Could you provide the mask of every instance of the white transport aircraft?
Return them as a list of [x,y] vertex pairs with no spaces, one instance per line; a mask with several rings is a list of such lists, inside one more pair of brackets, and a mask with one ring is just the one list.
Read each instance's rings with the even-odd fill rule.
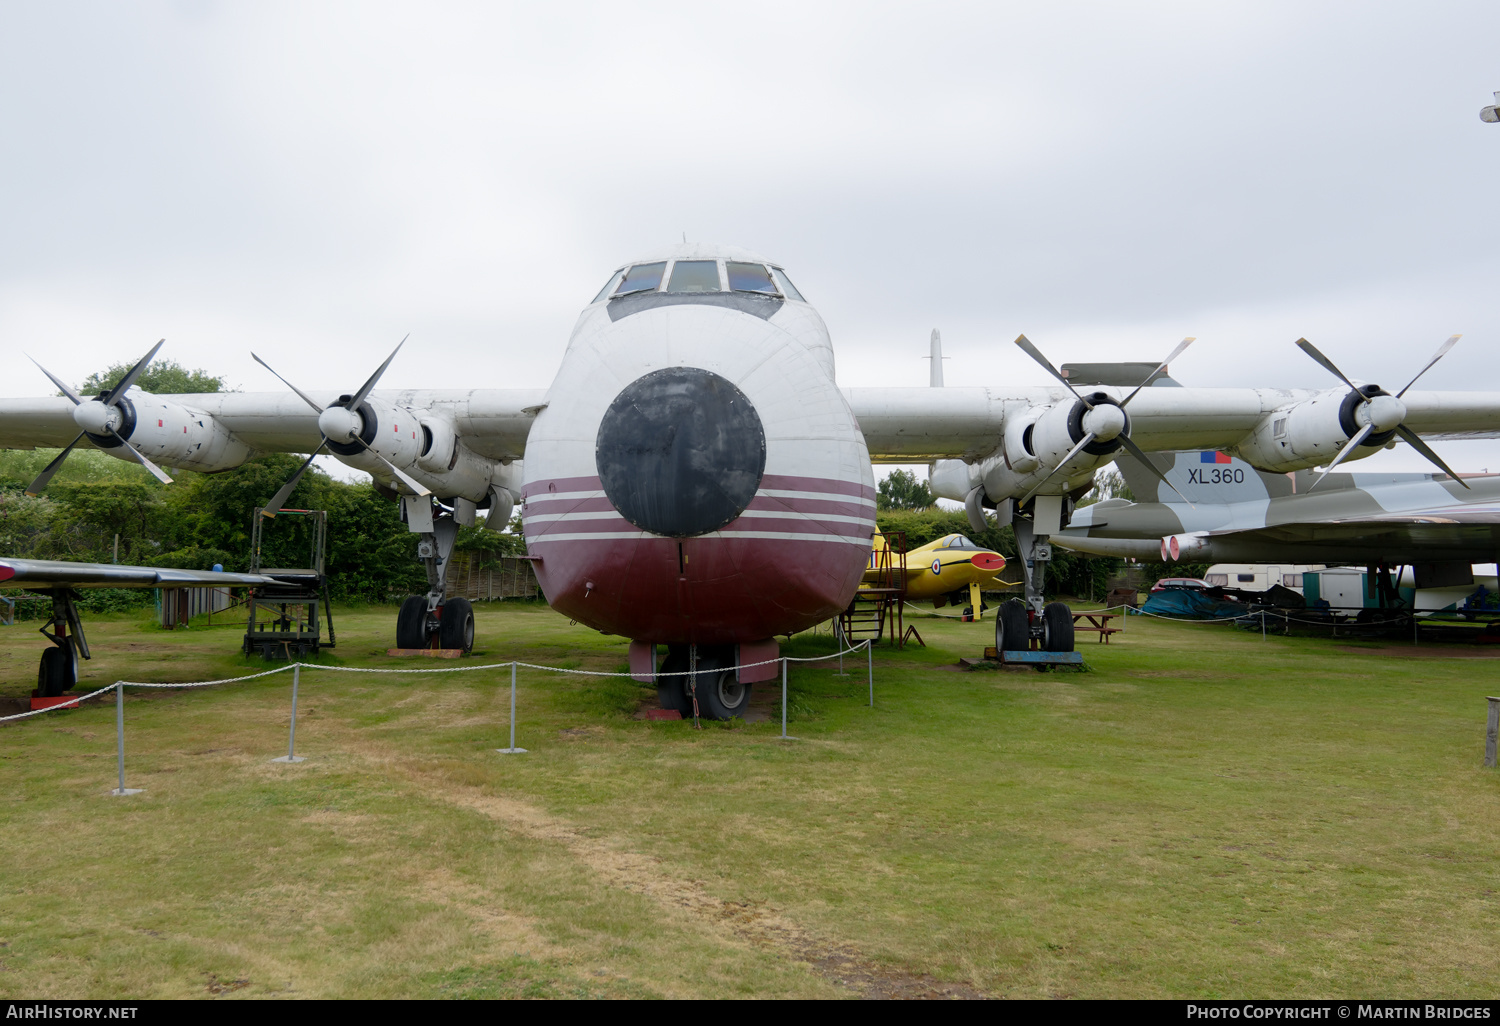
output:
[[[933,478],[939,494],[963,500],[976,518],[988,507],[1016,526],[1027,571],[1027,602],[1006,604],[997,620],[997,644],[1013,649],[1033,635],[1054,651],[1073,647],[1068,607],[1043,602],[1041,587],[1050,544],[1098,468],[1120,451],[1210,449],[1232,452],[1263,470],[1286,471],[1368,455],[1398,434],[1430,454],[1417,434],[1491,436],[1500,431],[1500,393],[1385,392],[1347,382],[1331,390],[1100,387],[1081,396],[1024,336],[1015,342],[1059,379],[1057,386],[839,388],[826,324],[776,262],[734,247],[686,244],[618,268],[579,318],[550,389],[374,390],[394,354],[357,391],[235,393],[152,396],[129,385],[99,396],[0,400],[0,448],[90,445],[127,460],[213,472],[235,467],[257,452],[332,453],[399,499],[403,519],[416,534],[432,588],[404,603],[396,630],[401,647],[473,645],[469,603],[445,596],[446,566],[458,528],[488,508],[488,524],[503,528],[520,502],[528,550],[547,599],[556,610],[593,628],[632,639],[632,669],[656,680],[658,645],[667,646],[661,670],[691,671],[660,684],[664,704],[681,708],[693,691],[706,715],[727,718],[744,710],[751,682],[773,676],[773,664],[735,673],[727,667],[774,657],[777,637],[810,627],[844,610],[858,587],[876,523],[872,463],[945,460]],[[295,479],[265,505],[280,509]],[[31,488],[43,488],[65,453]]]

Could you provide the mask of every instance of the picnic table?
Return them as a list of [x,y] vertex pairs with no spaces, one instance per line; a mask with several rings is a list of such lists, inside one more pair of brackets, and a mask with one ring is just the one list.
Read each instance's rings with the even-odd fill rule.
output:
[[1072,612],[1075,631],[1096,631],[1099,635],[1100,642],[1107,643],[1110,635],[1123,631],[1124,627],[1110,626],[1110,621],[1123,615],[1116,612]]

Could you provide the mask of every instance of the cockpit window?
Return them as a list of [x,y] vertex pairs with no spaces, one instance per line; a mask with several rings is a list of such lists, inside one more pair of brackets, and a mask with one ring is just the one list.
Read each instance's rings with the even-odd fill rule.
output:
[[647,264],[637,265],[629,269],[615,294],[622,295],[656,290],[659,286],[666,266],[665,261]]
[[805,302],[804,298],[793,285],[781,269],[772,267],[771,271],[778,286],[787,298],[800,302]]
[[700,293],[721,291],[717,262],[712,260],[678,260],[674,265],[667,291],[671,293]]
[[955,534],[947,537],[944,541],[942,547],[952,549],[964,549],[977,550],[979,547],[971,540],[964,536]]
[[778,289],[764,265],[731,261],[726,263],[729,287],[733,291],[763,293],[774,295]]
[[615,293],[624,276],[624,270],[622,269],[614,274],[606,285],[596,297],[591,302],[597,303]]

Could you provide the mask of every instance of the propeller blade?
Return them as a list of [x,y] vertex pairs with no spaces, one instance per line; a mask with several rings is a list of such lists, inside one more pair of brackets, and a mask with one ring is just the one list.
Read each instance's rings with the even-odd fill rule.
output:
[[1034,496],[1054,477],[1081,451],[1095,440],[1095,434],[1089,431],[1075,446],[1044,478],[1019,500],[1018,505],[1023,505]]
[[[118,399],[124,395],[163,345],[165,340],[161,339],[126,375],[102,400],[107,405],[115,405]],[[154,471],[160,477],[164,476],[158,472]]]
[[86,432],[81,432],[78,436],[52,460],[26,490],[27,496],[36,496],[45,488],[72,450],[85,436]]
[[1148,457],[1146,453],[1127,436],[1121,435],[1120,439],[1126,451],[1156,476],[1159,480],[1170,488],[1186,503],[1192,508],[1196,508],[1194,504],[1183,495],[1165,476]]
[[365,399],[393,360],[409,336],[409,332],[402,340],[391,354],[380,366],[355,395],[347,405],[349,409],[356,410]]
[[1322,366],[1340,379],[1352,390],[1358,392],[1359,390],[1337,367],[1337,366],[1308,341],[1304,338],[1298,340],[1295,344]]
[[1397,398],[1402,397],[1416,382],[1422,376],[1429,370],[1454,347],[1462,336],[1459,334],[1455,334],[1446,340],[1429,362],[1397,393]]
[[1328,465],[1319,477],[1308,490],[1309,492],[1316,488],[1338,465],[1358,447],[1373,430],[1373,424],[1366,424],[1357,432]]
[[132,457],[164,484],[171,484],[173,480],[137,449],[126,439],[111,428],[109,433],[121,442],[124,448],[130,453]]
[[70,399],[77,405],[81,405],[84,400],[68,385],[54,375],[33,358],[28,356],[37,367]]
[[1395,428],[1399,435],[1409,444],[1431,462],[1440,468],[1452,478],[1467,489],[1472,490],[1415,432],[1403,424]]
[[1023,334],[1014,339],[1015,344],[1072,392],[1089,409],[1093,408],[1074,387]]
[[1132,399],[1145,387],[1149,384],[1156,375],[1162,372],[1195,341],[1196,337],[1186,337],[1166,359],[1152,371],[1134,391],[1121,402],[1121,407],[1127,406]]
[[258,356],[252,352],[252,358],[263,366],[282,382],[316,411],[321,414],[324,408],[318,404],[289,381],[283,377]]
[[419,496],[432,495],[431,491],[399,469],[367,443],[360,436],[356,435],[354,441],[358,442],[368,452],[379,460],[404,484]]
[[286,502],[304,474],[326,443],[326,437],[320,437],[319,444],[294,474],[272,498],[262,510],[262,515],[273,519]]

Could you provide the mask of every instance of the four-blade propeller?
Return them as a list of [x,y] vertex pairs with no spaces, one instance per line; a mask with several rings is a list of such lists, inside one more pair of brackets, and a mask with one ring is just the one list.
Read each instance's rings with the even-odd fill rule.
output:
[[330,441],[342,444],[357,444],[385,465],[397,479],[418,495],[430,495],[431,491],[402,471],[373,448],[362,436],[365,429],[364,416],[358,411],[404,344],[405,337],[356,393],[324,408],[277,372],[265,361],[252,352],[252,357],[281,381],[319,414],[318,421],[321,436],[319,442],[307,459],[266,505],[264,515],[272,517],[281,509],[314,459]]
[[1041,491],[1070,461],[1091,444],[1116,440],[1148,470],[1186,501],[1184,497],[1130,437],[1128,420],[1123,409],[1160,373],[1195,341],[1195,337],[1187,337],[1120,403],[1094,403],[1076,390],[1072,383],[1022,334],[1014,343],[1072,392],[1086,410],[1082,418],[1083,437],[1057,465],[1017,503],[1024,504]]
[[1400,400],[1417,381],[1454,347],[1461,335],[1453,335],[1442,344],[1434,355],[1394,397],[1377,386],[1358,387],[1324,354],[1304,338],[1297,341],[1296,345],[1350,388],[1352,396],[1358,397],[1354,413],[1356,421],[1363,415],[1364,422],[1327,466],[1308,491],[1313,489],[1373,434],[1398,435],[1418,452],[1465,488],[1470,488],[1415,432],[1404,424],[1408,409]]
[[145,456],[118,430],[125,424],[125,414],[119,406],[125,394],[164,344],[164,339],[158,342],[114,387],[92,400],[85,400],[33,358],[32,362],[74,403],[73,418],[81,430],[75,438],[41,473],[27,489],[26,495],[37,496],[47,485],[71,452],[86,435],[112,437],[138,462],[163,483],[171,483],[172,479]]

